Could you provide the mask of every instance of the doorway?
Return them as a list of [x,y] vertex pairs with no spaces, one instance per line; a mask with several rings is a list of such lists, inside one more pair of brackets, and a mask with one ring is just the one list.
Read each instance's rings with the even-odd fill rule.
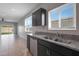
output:
[[6,39],[10,39],[14,38],[14,29],[15,29],[13,24],[3,23],[4,24],[0,24],[0,38],[1,40]]
[[15,29],[14,31],[15,27],[14,24],[8,23],[0,23],[0,49],[1,47],[0,51],[3,51],[8,50],[9,46],[10,46],[14,43],[15,39]]

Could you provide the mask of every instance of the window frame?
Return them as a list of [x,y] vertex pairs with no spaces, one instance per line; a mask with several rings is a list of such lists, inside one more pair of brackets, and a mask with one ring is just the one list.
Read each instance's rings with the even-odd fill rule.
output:
[[[28,22],[28,18],[31,17],[31,21],[32,19],[32,15],[30,16],[26,18],[25,19],[24,24],[25,28],[25,32],[31,33],[32,31],[33,30],[30,31],[26,31],[26,28],[29,30],[29,29],[33,29],[31,28],[33,27],[29,28],[31,27],[26,27],[25,21],[26,23],[26,19]],[[32,23],[31,25],[32,26]]]
[[[64,28],[60,27],[62,26],[61,23],[62,25],[61,20],[61,9],[67,5],[69,5],[69,4],[65,4],[58,7],[54,9],[49,10],[48,13],[48,30],[76,30],[76,4],[74,3],[69,3],[72,5],[73,5],[74,10],[73,14],[74,13],[73,19],[74,23],[73,25],[75,25],[73,27],[75,28]],[[51,11],[55,11],[56,10],[59,14],[59,28],[51,28],[51,22],[50,15]]]

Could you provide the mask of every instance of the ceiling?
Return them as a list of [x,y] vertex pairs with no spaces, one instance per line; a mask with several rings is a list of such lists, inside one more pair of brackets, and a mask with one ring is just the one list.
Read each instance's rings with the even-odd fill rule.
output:
[[0,3],[0,18],[4,18],[4,20],[9,21],[11,21],[16,22],[24,16],[28,14],[29,12],[35,8],[37,8],[35,7],[39,4],[35,3]]

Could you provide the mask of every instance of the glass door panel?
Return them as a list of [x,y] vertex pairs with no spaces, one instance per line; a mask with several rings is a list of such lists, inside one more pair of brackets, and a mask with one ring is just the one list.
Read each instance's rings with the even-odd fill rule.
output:
[[11,34],[15,33],[13,31],[13,25],[2,25],[1,28],[1,35]]
[[2,23],[0,23],[0,38],[1,40],[4,39],[8,39],[16,37],[15,36],[15,29],[14,24]]
[[0,46],[1,44],[0,49],[1,47],[0,51],[4,51],[10,47],[12,47],[13,44],[15,40],[15,35],[14,30],[15,32],[14,28],[15,30],[14,24],[9,23],[11,24],[5,23],[0,23]]

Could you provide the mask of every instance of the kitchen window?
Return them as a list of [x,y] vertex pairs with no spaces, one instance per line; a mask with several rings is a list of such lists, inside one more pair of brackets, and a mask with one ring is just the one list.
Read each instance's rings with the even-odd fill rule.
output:
[[29,17],[25,19],[25,32],[32,32],[32,16],[29,16]]
[[76,28],[76,4],[65,4],[61,6],[51,10],[48,12],[49,16],[48,25],[48,29],[51,30],[75,30]]

